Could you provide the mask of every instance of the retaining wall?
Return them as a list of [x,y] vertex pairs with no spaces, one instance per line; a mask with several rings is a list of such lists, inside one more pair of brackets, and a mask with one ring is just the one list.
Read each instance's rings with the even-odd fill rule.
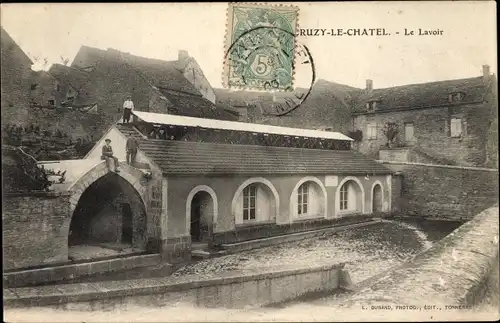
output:
[[499,287],[498,282],[499,242],[499,207],[495,206],[484,211],[457,229],[425,252],[420,254],[404,265],[395,269],[363,286],[363,282],[358,288],[356,292],[346,301],[345,306],[355,308],[362,306],[383,305],[397,310],[396,306],[409,306],[416,310],[425,310],[425,306],[437,306],[431,310],[440,311],[460,308],[465,309],[470,308],[481,303],[487,294],[494,294],[498,300]]
[[70,219],[70,193],[44,192],[31,192],[33,193],[5,194],[3,198],[2,222],[3,240],[3,249],[4,255],[3,260],[4,270],[37,266],[49,264],[59,264],[68,262],[68,235],[61,229]]
[[165,277],[161,278],[59,285],[30,288],[20,288],[4,289],[4,307],[21,307],[44,306],[61,309],[74,309],[88,311],[94,311],[126,308],[132,304],[136,305],[160,307],[181,302],[199,306],[232,308],[257,307],[281,302],[301,296],[308,293],[332,291],[349,282],[348,275],[343,269],[344,263],[313,268],[285,267],[264,270],[260,272],[253,270],[245,270],[214,274],[206,276]]
[[397,214],[444,220],[467,221],[483,210],[497,203],[499,194],[498,175],[498,169],[493,169],[413,163],[393,162],[381,162],[398,173],[393,177],[392,192],[392,213]]
[[154,266],[160,264],[161,260],[159,253],[149,255],[141,255],[117,258],[77,264],[62,265],[43,268],[15,271],[3,274],[4,286],[13,287],[18,287],[30,285],[43,284],[70,280],[73,279],[116,271],[120,271],[134,268]]

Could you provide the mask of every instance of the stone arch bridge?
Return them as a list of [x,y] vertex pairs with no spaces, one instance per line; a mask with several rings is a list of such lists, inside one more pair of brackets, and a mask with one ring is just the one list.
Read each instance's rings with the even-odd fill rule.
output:
[[45,168],[58,172],[66,171],[64,184],[55,183],[50,188],[57,192],[64,192],[70,195],[67,218],[60,230],[60,234],[67,237],[68,254],[69,258],[78,259],[77,257],[98,257],[105,254],[96,255],[95,249],[102,253],[99,248],[124,252],[159,251],[158,243],[153,242],[159,240],[159,229],[154,227],[156,221],[149,216],[151,188],[154,181],[147,177],[145,170],[132,167],[124,162],[120,162],[120,172],[109,171],[104,160],[83,159],[51,162],[40,162]]

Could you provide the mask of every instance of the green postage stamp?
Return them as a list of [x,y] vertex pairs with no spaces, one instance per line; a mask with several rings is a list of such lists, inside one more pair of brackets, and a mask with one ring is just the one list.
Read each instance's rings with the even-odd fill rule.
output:
[[295,49],[296,43],[295,37],[298,23],[298,8],[293,6],[257,4],[232,4],[228,6],[227,27],[225,45],[223,77],[223,83],[226,88],[264,90],[293,91]]

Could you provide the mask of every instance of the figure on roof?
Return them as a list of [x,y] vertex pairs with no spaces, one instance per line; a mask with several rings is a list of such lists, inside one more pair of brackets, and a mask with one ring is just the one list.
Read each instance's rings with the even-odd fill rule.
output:
[[111,141],[108,137],[106,140],[105,138],[105,144],[102,148],[102,154],[101,159],[104,159],[109,170],[111,171],[111,165],[110,163],[112,159],[114,163],[114,168],[115,172],[120,172],[119,168],[118,164],[119,166],[118,158],[113,155],[113,150],[111,145]]
[[139,145],[136,139],[130,134],[127,140],[126,145],[126,154],[127,164],[133,166],[135,165],[135,161]]
[[123,105],[123,123],[129,123],[131,114],[134,109],[134,105],[132,99],[133,98],[129,95]]

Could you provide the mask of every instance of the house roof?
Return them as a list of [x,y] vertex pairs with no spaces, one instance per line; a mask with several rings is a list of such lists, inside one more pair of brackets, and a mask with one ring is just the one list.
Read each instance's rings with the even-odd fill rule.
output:
[[167,61],[142,57],[123,52],[113,49],[104,50],[86,46],[82,46],[74,59],[77,60],[85,58],[85,61],[77,61],[72,63],[72,65],[79,66],[87,65],[90,61],[95,63],[100,60],[111,60],[125,64],[132,68],[137,72],[150,81],[154,86],[161,87],[180,92],[201,96],[201,94],[184,76],[181,70],[178,69],[177,61]]
[[459,102],[464,103],[482,102],[485,95],[489,87],[491,78],[486,81],[481,77],[468,78],[407,85],[377,89],[368,92],[364,91],[360,92],[353,107],[353,112],[366,112],[365,106],[367,102],[373,101],[377,101],[377,111],[385,111],[398,110],[408,108],[420,108],[440,106],[449,104],[449,94],[455,92],[463,92],[466,96]]
[[282,127],[260,124],[221,120],[215,120],[211,119],[190,117],[168,114],[162,114],[138,111],[133,111],[133,114],[140,118],[142,120],[149,123],[183,126],[239,131],[256,132],[289,136],[297,136],[315,138],[320,138],[337,140],[352,141],[352,139],[338,132],[331,132],[296,128]]
[[63,83],[71,85],[77,91],[88,81],[89,77],[88,72],[72,67],[59,64],[54,64],[50,67],[49,72],[50,74]]
[[28,56],[12,38],[3,27],[0,27],[0,40],[2,55],[2,61],[4,61],[5,57],[9,55],[14,55],[19,59],[23,60],[26,64],[31,66],[33,63]]
[[[391,170],[379,163],[353,151],[326,150],[280,147],[222,144],[137,138],[139,142],[139,149],[161,169],[164,174],[179,175],[267,175],[290,174],[341,174],[360,175],[391,174]],[[116,125],[117,129],[126,134],[128,126]]]
[[[269,113],[274,113],[276,104],[285,101],[286,98],[294,98],[294,93],[286,92],[278,92],[274,95],[276,103],[273,98],[273,94],[267,92],[247,91],[232,91],[224,89],[214,89],[216,96],[216,100],[218,104],[224,104],[233,107],[245,107],[251,104],[257,104],[264,114]],[[326,110],[334,108],[331,104],[329,97],[337,97],[347,108],[349,98],[352,92],[362,91],[360,89],[342,84],[332,82],[320,79],[313,86],[309,96],[300,106],[301,109],[313,109],[317,108]],[[305,94],[310,90],[306,88],[297,88],[296,92]]]
[[215,105],[210,101],[200,96],[188,95],[177,92],[171,91],[165,89],[159,88],[160,93],[167,98],[173,105],[179,114],[186,116],[202,118],[207,118],[223,120],[236,120],[238,119],[237,115]]

